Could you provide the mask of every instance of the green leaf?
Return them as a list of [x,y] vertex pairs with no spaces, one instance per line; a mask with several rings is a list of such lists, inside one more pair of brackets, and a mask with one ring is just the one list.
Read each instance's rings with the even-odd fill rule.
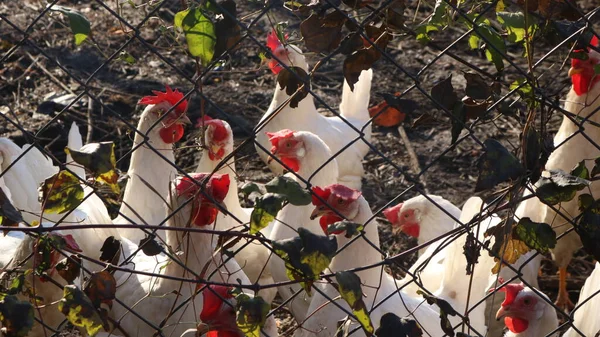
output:
[[520,219],[516,226],[513,227],[513,237],[525,243],[530,249],[535,249],[541,253],[545,253],[554,248],[556,244],[556,234],[550,225],[543,223],[533,222],[528,216]]
[[178,12],[175,16],[174,26],[182,29],[184,33],[190,54],[195,57],[199,57],[203,66],[207,66],[214,56],[216,41],[216,36],[213,22],[202,13],[201,9],[197,8],[194,8]]
[[454,330],[451,323],[448,318],[448,315],[452,316],[456,316],[458,314],[449,303],[445,300],[441,298],[431,295],[429,295],[420,290],[417,290],[417,294],[422,295],[426,299],[427,303],[431,305],[435,304],[439,307],[440,311],[440,325],[443,331],[449,336],[454,336]]
[[526,25],[525,20],[525,16],[523,12],[517,12],[513,13],[509,12],[497,12],[497,18],[500,23],[505,27],[508,33],[508,40],[513,43],[516,43],[524,41],[526,34],[526,29],[528,35],[531,40],[533,40],[534,34],[537,27],[533,21],[533,17],[528,17],[528,25]]
[[536,194],[541,201],[547,204],[552,205],[572,200],[575,196],[577,192],[592,184],[587,180],[571,175],[561,170],[551,170],[543,172],[542,176],[536,184]]
[[118,175],[116,171],[116,158],[114,152],[114,148],[115,146],[113,142],[102,142],[100,143],[91,143],[84,145],[80,150],[74,150],[67,147],[65,148],[65,152],[71,155],[75,162],[83,166],[92,172],[98,182],[107,184],[115,194],[120,194],[120,188],[118,184]]
[[429,35],[430,32],[438,31],[439,30],[435,25],[429,24],[424,24],[420,25],[415,28],[416,36],[417,41],[425,44],[431,41],[431,39]]
[[24,337],[28,335],[32,328],[34,323],[34,307],[29,301],[20,301],[16,295],[11,295],[3,293],[0,293],[0,321],[2,324],[3,335],[18,337]]
[[135,64],[136,60],[132,55],[127,52],[127,51],[124,50],[120,52],[118,58],[123,61],[131,65]]
[[261,194],[261,191],[259,185],[254,182],[248,182],[241,186],[240,191],[243,194],[248,197],[249,196],[253,193],[256,193]]
[[44,212],[57,214],[61,214],[72,210],[80,205],[84,197],[84,192],[79,180],[76,176],[65,170],[62,170],[45,180],[41,187],[40,200],[44,208]]
[[569,173],[573,176],[588,180],[590,179],[590,175],[588,170],[586,166],[586,161],[584,160],[578,163],[578,165]]
[[91,33],[91,26],[89,21],[86,16],[79,12],[71,8],[57,5],[52,5],[50,9],[52,11],[57,11],[67,16],[71,30],[74,35],[76,45],[79,46],[82,42],[86,40]]
[[478,163],[479,175],[476,185],[475,191],[477,192],[490,189],[505,181],[518,179],[524,172],[524,168],[516,157],[507,150],[504,146],[494,139],[488,139],[484,142],[485,150]]
[[401,318],[393,313],[389,312],[383,315],[380,320],[380,324],[379,328],[375,332],[375,336],[380,337],[398,337],[402,336],[409,337],[423,337],[423,332],[421,328],[415,319],[408,317]]
[[368,311],[362,298],[363,294],[361,286],[361,280],[355,273],[342,271],[343,272],[336,272],[336,280],[338,287],[338,291],[343,299],[348,303],[359,322],[368,335],[372,334],[374,330]]
[[535,98],[535,94],[533,88],[529,82],[526,79],[522,78],[515,81],[510,85],[509,90],[513,90],[517,88],[517,92],[522,99],[526,102],[529,107],[535,107],[539,106],[539,102],[537,102]]
[[479,49],[480,43],[480,38],[476,34],[472,34],[469,36],[468,43],[469,47],[473,50],[475,50]]
[[360,234],[360,232],[364,230],[364,225],[356,223],[346,220],[342,220],[328,226],[327,230],[327,234],[337,234],[345,231],[345,238],[351,238],[355,236]]
[[594,73],[595,75],[599,75],[600,73],[600,64],[595,64],[593,68],[594,69]]
[[235,297],[236,301],[236,323],[238,328],[248,337],[260,337],[260,329],[265,325],[266,317],[270,310],[270,306],[261,296],[251,297],[244,293],[240,293]]
[[301,282],[302,286],[309,295],[313,281],[318,279],[321,272],[328,267],[337,250],[337,242],[335,237],[330,237],[317,235],[302,227],[298,230],[299,236],[288,239],[273,241],[272,245],[275,252],[285,262],[287,275],[292,280],[310,279],[306,282]]
[[[502,54],[506,54],[506,47],[502,38],[491,26],[482,23],[477,25],[475,30],[483,37],[486,39],[485,42],[486,46],[485,49],[485,53],[486,57],[489,61],[493,62],[497,70],[498,71],[502,71],[504,67]],[[491,47],[492,44],[495,48]]]
[[286,176],[279,176],[268,182],[265,186],[266,191],[271,193],[283,195],[289,203],[296,206],[300,206],[307,205],[311,204],[312,199],[311,194],[308,190],[302,187],[298,182],[291,178]]
[[78,327],[84,328],[88,334],[92,336],[99,332],[104,327],[103,322],[99,314],[86,294],[74,285],[66,285],[64,288],[64,295],[58,304],[58,308],[66,317],[70,323]]
[[250,234],[255,234],[270,224],[274,220],[276,215],[283,207],[283,203],[285,199],[282,195],[271,193],[267,193],[255,199],[255,205],[250,218]]

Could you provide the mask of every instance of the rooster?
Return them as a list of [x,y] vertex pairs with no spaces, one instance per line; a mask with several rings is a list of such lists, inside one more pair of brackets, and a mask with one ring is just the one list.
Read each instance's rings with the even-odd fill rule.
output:
[[[138,104],[147,105],[140,118],[135,135],[128,173],[129,180],[125,189],[119,215],[113,222],[117,224],[158,225],[164,222],[164,204],[169,191],[169,182],[176,177],[177,173],[172,145],[184,136],[184,124],[190,123],[186,113],[188,104],[182,93],[167,86],[165,92],[153,91],[154,96],[147,96],[142,98]],[[136,228],[130,229],[120,229],[121,235],[136,243],[145,237],[144,232]],[[167,116],[158,121],[167,112]]]
[[[260,120],[259,125],[266,123],[260,130],[270,132],[275,132],[288,127],[298,131],[309,131],[320,137],[329,147],[338,162],[339,168],[339,182],[357,189],[361,189],[361,180],[364,173],[362,161],[369,149],[367,144],[371,138],[371,125],[366,123],[370,120],[368,109],[372,76],[372,70],[362,71],[362,73],[352,92],[347,82],[344,82],[341,101],[339,109],[341,117],[326,117],[320,114],[317,110],[312,96],[308,96],[301,100],[296,108],[286,106],[274,116],[272,116],[279,108],[290,97],[282,87],[277,83],[272,101],[267,111]],[[308,73],[308,65],[300,49],[293,45],[283,45],[274,32],[270,32],[267,39],[267,44],[273,54],[288,67],[299,67]],[[256,140],[260,146],[256,145],[256,149],[263,161],[267,162],[270,155],[261,148],[268,149],[269,142],[268,138],[264,132],[257,132]],[[276,75],[284,68],[275,59],[269,63],[270,70]],[[284,168],[276,162],[268,162],[270,169],[276,174],[282,174]],[[363,139],[357,139],[360,135],[347,124],[352,124],[356,129],[364,133]]]
[[[498,289],[506,294],[505,299],[495,316],[497,320],[503,318],[505,324],[509,331],[503,336],[507,337],[534,337],[547,336],[558,327],[558,321],[556,313],[549,300],[545,295],[536,293],[532,289],[521,284],[507,284]],[[557,332],[549,336],[558,336]]]
[[[559,169],[569,172],[582,160],[600,157],[600,152],[597,147],[600,142],[600,134],[595,126],[584,123],[581,127],[573,122],[571,117],[565,116],[559,129],[554,138],[555,149],[550,156],[545,166],[546,170]],[[572,59],[569,72],[572,82],[572,87],[566,99],[565,110],[572,114],[581,118],[587,118],[596,123],[600,123],[600,114],[598,110],[600,106],[600,77],[595,74],[594,67],[600,63],[600,54],[594,50],[587,50],[587,60]],[[536,198],[527,199],[520,204],[516,212],[518,218],[528,217],[537,222],[543,222],[551,225],[556,233],[560,235],[572,227],[569,222],[579,215],[578,199],[576,195],[571,201],[561,203],[558,214]],[[563,309],[573,309],[573,304],[569,298],[567,290],[567,267],[571,260],[575,251],[581,247],[581,240],[576,232],[572,231],[566,235],[560,238],[552,252],[553,258],[559,268],[559,290],[556,305]],[[596,196],[600,195],[600,183],[594,182],[591,186],[592,194]],[[591,41],[591,45],[598,46],[598,38],[594,37]],[[592,161],[587,161],[587,167],[591,170]],[[532,193],[527,190],[524,197]],[[582,133],[579,128],[584,128]]]

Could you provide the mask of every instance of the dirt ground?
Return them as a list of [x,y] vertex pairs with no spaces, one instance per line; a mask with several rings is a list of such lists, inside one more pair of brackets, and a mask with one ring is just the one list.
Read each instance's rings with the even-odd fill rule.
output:
[[[81,11],[92,22],[93,42],[75,48],[71,33],[57,13],[37,17],[46,4],[42,1],[25,0],[0,3],[0,12],[10,23],[0,21],[0,50],[3,60],[0,69],[0,134],[22,144],[31,140],[19,128],[29,131],[62,162],[69,125],[75,120],[92,141],[115,141],[119,168],[126,172],[132,134],[141,110],[136,104],[139,98],[167,85],[187,91],[193,87],[184,77],[194,75],[195,65],[182,48],[168,38],[174,14],[181,9],[180,1],[169,1],[140,27],[140,36],[145,42],[134,39],[123,49],[137,60],[133,65],[116,58],[106,61],[132,37],[110,11],[117,11],[117,1],[57,1],[61,4]],[[402,125],[410,142],[403,141],[397,128],[373,127],[372,145],[383,155],[371,151],[365,158],[364,194],[374,210],[378,210],[399,194],[404,200],[417,195],[409,180],[418,174],[407,149],[414,148],[420,169],[427,169],[418,179],[430,194],[440,195],[459,206],[472,195],[478,174],[476,163],[482,152],[481,142],[489,138],[497,139],[512,150],[519,146],[519,137],[524,121],[525,106],[517,101],[513,117],[494,113],[472,127],[472,136],[451,148],[451,126],[448,118],[419,89],[411,89],[404,98],[414,100],[416,108],[408,113]],[[212,117],[225,119],[232,125],[237,145],[252,135],[252,129],[269,106],[275,85],[275,78],[265,66],[261,66],[259,47],[250,39],[245,39],[240,49],[218,70],[203,78],[203,93],[206,97],[206,113]],[[428,93],[435,82],[452,75],[454,88],[463,93],[465,82],[462,72],[470,69],[448,55],[439,58],[423,72],[418,73],[439,54],[439,50],[421,45],[412,36],[400,34],[388,45],[387,56],[375,63],[371,105],[381,101],[380,94],[404,91],[415,83],[410,76],[417,76],[421,88]],[[566,94],[571,84],[562,63],[568,58],[568,46],[563,46],[547,57],[534,71],[545,94],[559,102]],[[314,77],[313,88],[315,93],[334,109],[339,104],[342,81],[342,57],[338,55],[322,65]],[[236,163],[240,181],[268,181],[273,175],[257,157],[253,146],[249,145],[239,149]],[[238,16],[245,25],[257,20],[250,28],[251,34],[263,44],[271,25],[268,16],[258,18],[263,4],[259,0],[238,3]],[[593,268],[591,260],[582,252],[571,262],[569,286],[571,298],[575,303],[582,283]],[[414,246],[416,241],[402,234],[393,235],[387,222],[381,216],[380,233],[383,247],[391,256]],[[195,142],[199,131],[189,127],[184,141],[178,145],[177,164],[188,171],[194,168],[199,152]],[[473,66],[494,74],[496,68],[479,53],[470,50],[465,39],[448,49]],[[280,6],[268,12],[272,20],[288,22],[293,39],[298,37],[301,18]],[[553,298],[557,289],[556,267],[546,258],[540,283],[543,291]],[[406,11],[407,25],[415,25],[431,13],[432,7],[423,2],[410,2]],[[131,26],[139,25],[151,8],[143,5],[133,8],[123,5],[120,14]],[[443,49],[464,33],[464,26],[455,25],[433,35],[436,43]],[[503,94],[508,93],[508,85],[519,77],[519,72],[505,61],[507,68],[500,80]],[[86,95],[63,113],[57,114],[87,85],[88,91],[103,103],[89,102]],[[538,60],[556,45],[541,37],[535,44],[534,60]],[[512,61],[522,69],[526,69],[521,47],[510,45],[507,50]],[[200,95],[193,94],[188,115],[194,122],[200,115]],[[594,9],[594,0],[578,1],[581,11],[587,13]],[[554,132],[560,123],[561,116],[554,112],[547,128]],[[428,122],[413,126],[413,122],[426,113],[432,115]],[[415,256],[406,256],[402,262],[409,267]],[[309,55],[309,64],[315,64],[318,55]],[[397,171],[387,160],[402,168]],[[479,196],[489,197],[489,191]],[[518,95],[509,98],[518,101]]]

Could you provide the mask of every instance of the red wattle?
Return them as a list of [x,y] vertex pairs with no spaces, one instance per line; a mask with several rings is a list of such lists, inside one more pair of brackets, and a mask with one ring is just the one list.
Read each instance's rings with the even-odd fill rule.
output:
[[[339,221],[342,221],[343,219],[336,215],[323,215],[319,220],[320,225],[322,229],[325,234],[330,234],[327,230],[329,226]],[[331,233],[336,235],[341,234],[345,231],[341,230],[338,230]]]
[[193,211],[195,215],[192,221],[195,225],[200,226],[204,226],[212,224],[216,219],[217,213],[218,215],[218,210],[211,204],[202,204],[198,209],[196,205]]
[[287,165],[287,168],[293,170],[294,172],[298,172],[300,168],[300,165],[298,160],[294,158],[281,158],[281,160],[286,167]]
[[159,133],[161,138],[165,143],[170,144],[177,142],[182,138],[184,133],[184,129],[182,125],[180,124],[173,124],[171,125],[166,127],[162,127]]
[[420,226],[417,224],[408,224],[402,227],[402,232],[403,232],[408,235],[415,238],[418,238],[420,233]]
[[273,74],[277,75],[283,68],[275,59],[273,59],[268,62],[268,66],[273,73]]
[[221,148],[216,152],[218,153],[212,153],[214,152],[210,151],[208,153],[210,160],[221,160],[224,156],[224,150],[225,149]]
[[520,333],[526,330],[527,330],[529,322],[526,320],[520,318],[514,317],[505,317],[505,324],[508,329],[512,332],[515,333]]

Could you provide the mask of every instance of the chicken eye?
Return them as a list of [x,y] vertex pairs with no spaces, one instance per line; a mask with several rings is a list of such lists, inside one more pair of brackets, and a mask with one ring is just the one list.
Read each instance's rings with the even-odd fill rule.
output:
[[529,298],[525,298],[523,301],[523,302],[525,305],[529,305],[531,304],[531,300]]
[[409,218],[410,215],[408,213],[404,213],[403,217],[404,215],[404,218]]
[[338,204],[340,204],[340,205],[344,204],[345,200],[341,198],[338,199]]

